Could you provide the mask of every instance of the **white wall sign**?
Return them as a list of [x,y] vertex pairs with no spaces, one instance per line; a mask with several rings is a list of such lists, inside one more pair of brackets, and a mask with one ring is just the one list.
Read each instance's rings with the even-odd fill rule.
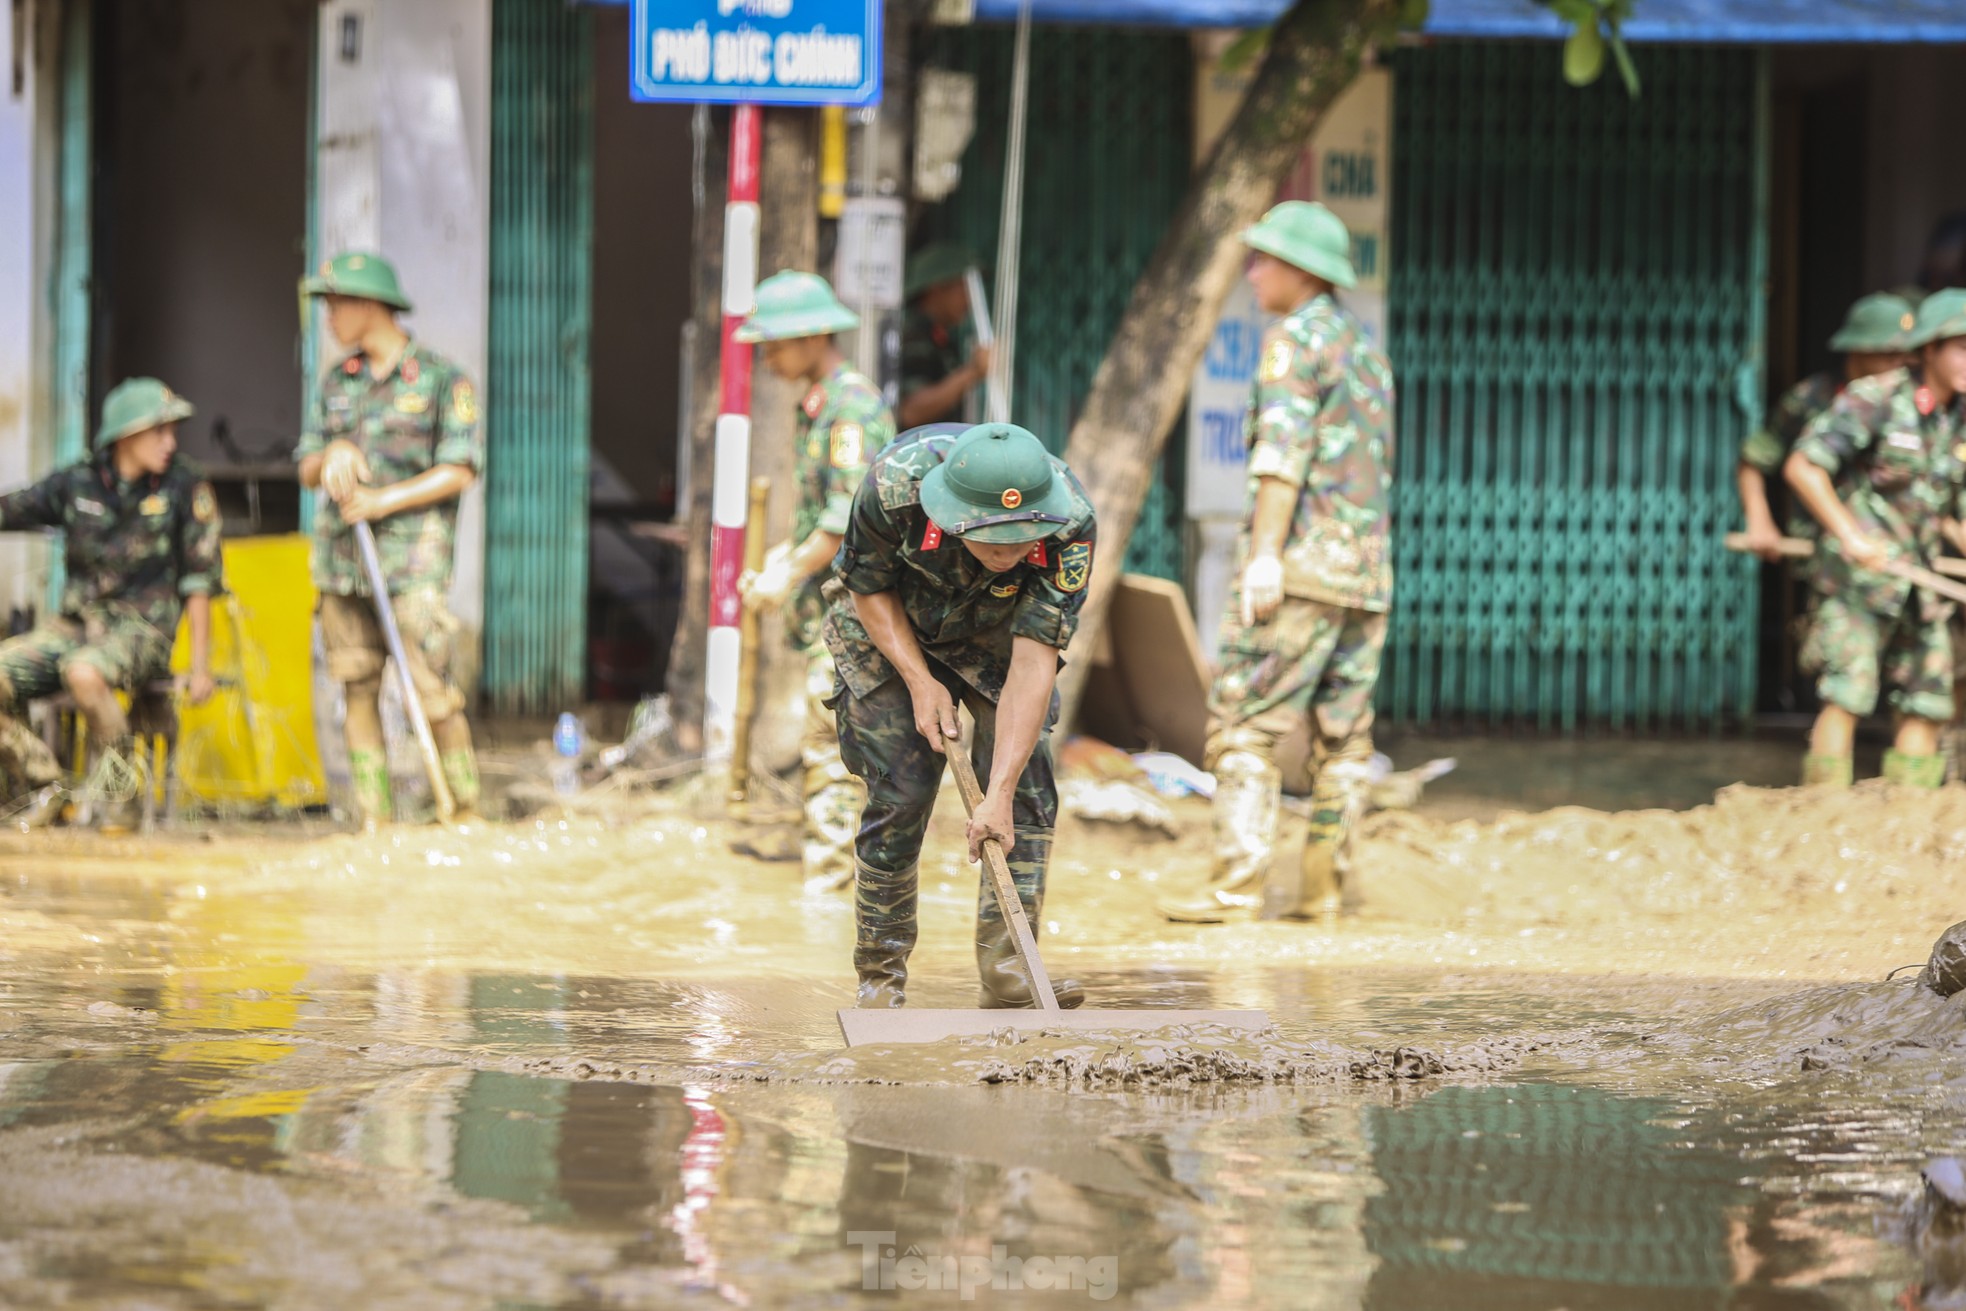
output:
[[902,303],[905,238],[905,204],[899,197],[848,197],[839,222],[834,283],[836,293],[846,305],[883,311],[899,309]]

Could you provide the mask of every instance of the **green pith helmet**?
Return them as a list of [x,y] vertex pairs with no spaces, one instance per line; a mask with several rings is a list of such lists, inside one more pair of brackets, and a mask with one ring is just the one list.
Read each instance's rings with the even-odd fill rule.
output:
[[858,327],[859,317],[839,300],[825,279],[815,274],[786,269],[767,278],[757,285],[755,308],[733,333],[735,340],[744,344],[826,335]]
[[345,252],[323,263],[316,274],[302,280],[301,289],[308,296],[338,295],[372,300],[399,311],[408,312],[412,307],[400,288],[396,272],[387,260],[377,255],[361,252]]
[[1352,288],[1357,282],[1350,256],[1350,236],[1342,220],[1320,203],[1287,200],[1271,208],[1258,223],[1239,234],[1243,243],[1313,274],[1339,288]]
[[1966,335],[1966,289],[1947,289],[1932,293],[1920,305],[1906,347],[1915,349],[1934,342]]
[[95,449],[101,451],[122,438],[140,433],[148,429],[190,417],[194,412],[192,405],[156,378],[138,377],[125,380],[114,388],[104,400],[100,426],[95,436]]
[[962,277],[967,270],[977,264],[974,253],[957,243],[941,242],[927,245],[908,258],[904,278],[904,298],[911,301],[922,292],[940,283]]
[[956,439],[944,459],[921,480],[921,505],[931,520],[946,533],[985,544],[1017,544],[1040,541],[1073,520],[1074,500],[1068,483],[1054,474],[1051,459],[1040,441],[1028,430],[1011,424],[989,423],[973,426]]
[[1884,353],[1907,349],[1908,339],[1916,321],[1912,303],[1899,296],[1885,291],[1863,297],[1852,305],[1842,325],[1828,343],[1830,350],[1842,352]]

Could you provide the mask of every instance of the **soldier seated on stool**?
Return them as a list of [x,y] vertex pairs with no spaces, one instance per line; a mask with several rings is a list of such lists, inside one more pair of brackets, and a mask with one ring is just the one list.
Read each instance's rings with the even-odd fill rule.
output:
[[[0,767],[35,791],[28,807],[13,818],[24,827],[44,826],[58,815],[62,802],[57,761],[21,719],[28,702],[67,689],[85,718],[98,752],[138,761],[127,717],[116,696],[166,676],[181,611],[189,616],[190,664],[186,692],[194,705],[209,699],[214,685],[209,670],[210,597],[221,583],[220,522],[213,490],[193,464],[176,458],[177,424],[194,413],[191,405],[154,378],[135,378],[118,385],[105,400],[92,458],[57,471],[26,489],[0,496],[0,530],[60,529],[65,539],[66,579],[58,615],[0,645]],[[99,818],[104,829],[127,829],[139,804],[135,789],[112,799]]]

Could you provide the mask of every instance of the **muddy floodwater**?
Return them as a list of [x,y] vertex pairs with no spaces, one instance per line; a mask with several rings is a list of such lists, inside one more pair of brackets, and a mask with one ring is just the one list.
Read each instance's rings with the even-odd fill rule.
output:
[[[952,1040],[920,1049],[843,1048],[834,1015],[851,998],[846,897],[803,892],[796,867],[731,855],[728,829],[679,800],[628,818],[574,817],[362,836],[242,829],[139,840],[62,834],[0,837],[0,1306],[118,1308],[516,1308],[1018,1306],[1435,1308],[1882,1308],[1920,1305],[1921,1262],[1892,1228],[1931,1156],[1966,1150],[1966,996],[1944,1002],[1901,975],[1966,908],[1966,788],[1919,796],[1866,786],[1840,796],[1738,787],[1691,811],[1388,812],[1368,821],[1369,912],[1335,930],[1279,923],[1175,927],[1156,918],[1154,897],[1201,879],[1208,818],[1199,801],[1178,805],[1179,839],[1070,821],[1061,829],[1044,929],[1052,972],[1085,981],[1091,1007],[1263,1008],[1275,1031]],[[911,1003],[974,1004],[968,929],[977,887],[946,803],[931,836]]]

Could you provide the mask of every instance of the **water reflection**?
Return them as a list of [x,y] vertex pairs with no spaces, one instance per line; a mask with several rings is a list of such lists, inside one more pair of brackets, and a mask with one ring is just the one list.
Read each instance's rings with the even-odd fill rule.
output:
[[[1917,1282],[1911,1260],[1869,1236],[1870,1214],[1926,1140],[1966,1132],[1958,1105],[1816,1081],[1682,1101],[1566,1082],[1465,1087],[1210,1088],[1099,1094],[1016,1087],[750,1086],[741,1062],[832,1042],[829,996],[808,977],[669,978],[537,967],[514,949],[493,969],[428,964],[405,926],[379,928],[392,957],[377,969],[324,953],[319,943],[346,930],[305,887],[239,887],[229,896],[90,873],[38,878],[8,896],[74,931],[21,946],[0,988],[0,1175],[15,1143],[59,1125],[70,1150],[123,1171],[191,1161],[366,1210],[403,1197],[429,1212],[481,1203],[527,1233],[588,1243],[536,1269],[537,1305],[664,1306],[692,1296],[751,1305],[891,1305],[906,1294],[906,1255],[1009,1274],[977,1302],[1080,1304],[1110,1286],[1113,1306],[1785,1308],[1880,1305]],[[1265,967],[1089,972],[1111,1004],[1267,1006],[1287,1022],[1375,1045],[1421,1035],[1514,1032],[1563,1021],[1601,1031],[1640,1024],[1618,990],[1509,980]],[[186,1243],[140,1273],[104,1275],[109,1296],[181,1283],[192,1306],[264,1303],[263,1290],[227,1283],[238,1248]],[[48,1228],[64,1262],[123,1270],[89,1233]],[[275,1251],[294,1237],[270,1206],[235,1243]],[[500,1277],[487,1265],[477,1303],[487,1305]],[[1044,1300],[1036,1280],[1081,1281]],[[131,1191],[163,1209],[172,1191]]]

